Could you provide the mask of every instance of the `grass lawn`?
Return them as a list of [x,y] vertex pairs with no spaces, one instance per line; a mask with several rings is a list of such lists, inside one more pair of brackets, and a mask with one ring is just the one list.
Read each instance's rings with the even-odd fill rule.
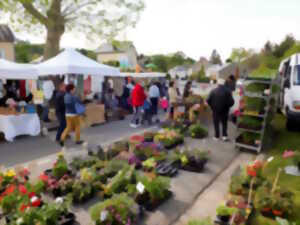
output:
[[[282,115],[277,115],[274,121],[275,136],[272,139],[272,148],[265,153],[269,156],[274,156],[274,160],[267,165],[264,170],[264,176],[269,179],[273,182],[275,178],[278,168],[284,168],[288,165],[292,164],[292,159],[285,159],[281,156],[285,150],[300,150],[300,132],[288,132],[285,127],[285,117]],[[281,174],[279,181],[279,185],[290,190],[295,194],[294,200],[295,206],[294,210],[294,214],[292,218],[289,219],[292,221],[297,221],[297,225],[300,224],[300,177],[285,174],[284,170]],[[251,220],[251,225],[273,225],[277,224],[277,223],[260,215],[255,215],[252,221]]]

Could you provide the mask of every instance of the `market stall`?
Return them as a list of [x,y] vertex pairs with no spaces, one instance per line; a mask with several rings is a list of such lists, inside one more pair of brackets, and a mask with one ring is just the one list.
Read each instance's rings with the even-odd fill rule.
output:
[[[116,68],[101,64],[81,54],[75,50],[71,49],[67,49],[59,54],[55,57],[48,60],[40,64],[36,65],[37,70],[40,77],[52,75],[56,76],[59,75],[71,75],[74,77],[81,78],[82,84],[82,89],[84,88],[83,80],[83,76],[92,76],[96,77],[113,76],[120,76],[120,71]],[[87,104],[85,105],[86,109],[86,121],[87,125],[91,125],[98,124],[105,122],[105,110],[104,105],[92,100]],[[84,95],[84,91],[80,92]]]
[[[13,141],[16,136],[23,135],[28,135],[35,136],[39,135],[41,128],[40,121],[38,116],[35,112],[31,104],[26,104],[24,101],[16,102],[10,98],[6,103],[7,107],[0,107],[0,133],[4,133],[4,136],[7,141]],[[37,71],[33,65],[21,64],[16,63],[1,59],[0,60],[0,80],[36,80],[38,77]]]

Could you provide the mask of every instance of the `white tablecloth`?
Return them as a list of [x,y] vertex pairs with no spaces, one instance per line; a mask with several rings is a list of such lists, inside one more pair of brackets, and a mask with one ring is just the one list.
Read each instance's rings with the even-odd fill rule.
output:
[[16,136],[23,135],[27,135],[36,136],[40,134],[41,127],[39,118],[37,114],[23,114],[19,115],[0,115],[0,132],[4,133],[6,141],[13,141]]

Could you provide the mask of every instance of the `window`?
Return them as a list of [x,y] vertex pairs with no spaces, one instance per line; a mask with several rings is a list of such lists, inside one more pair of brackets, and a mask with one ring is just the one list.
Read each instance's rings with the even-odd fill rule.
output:
[[4,49],[0,49],[0,59],[4,59],[5,57],[5,50]]
[[296,66],[294,77],[294,85],[298,86],[299,84],[300,86],[300,65]]

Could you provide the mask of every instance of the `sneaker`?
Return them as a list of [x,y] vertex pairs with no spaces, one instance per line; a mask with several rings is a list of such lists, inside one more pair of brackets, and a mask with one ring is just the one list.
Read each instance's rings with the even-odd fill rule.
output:
[[223,136],[222,140],[225,142],[228,142],[229,140],[230,139],[226,136]]
[[137,128],[138,127],[137,124],[131,123],[130,126],[132,128]]
[[215,141],[219,141],[219,138],[215,137],[213,137],[214,142]]
[[84,143],[84,141],[80,140],[81,141],[76,141],[76,145],[80,145]]

